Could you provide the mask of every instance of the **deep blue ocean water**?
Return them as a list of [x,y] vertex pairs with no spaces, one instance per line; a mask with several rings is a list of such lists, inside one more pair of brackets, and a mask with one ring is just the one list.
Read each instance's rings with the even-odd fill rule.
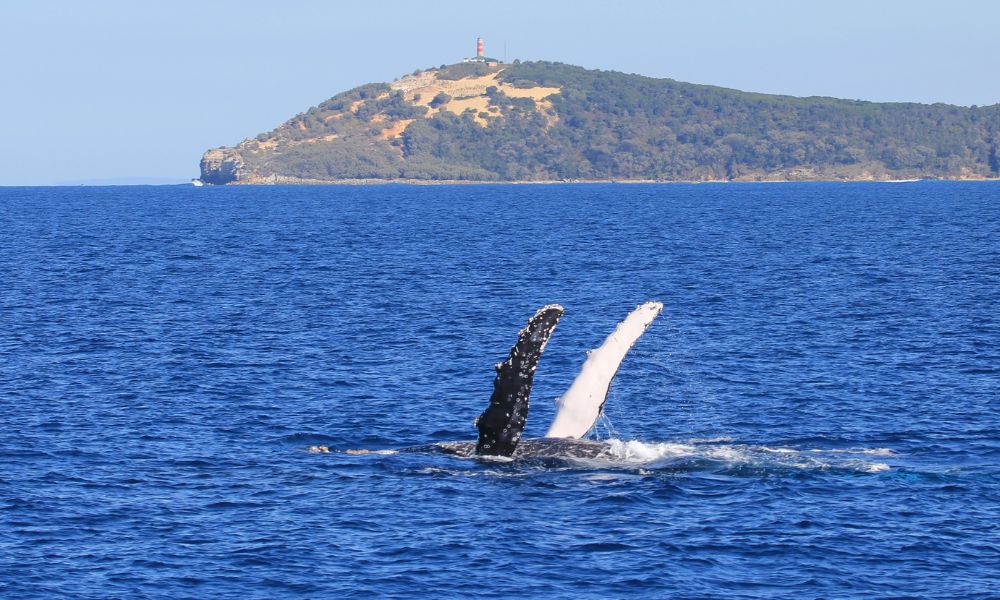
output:
[[[1000,598],[1000,183],[919,182],[894,184],[552,185],[494,186],[0,188],[0,597],[316,598],[321,597]],[[492,390],[493,364],[504,358],[525,320],[542,304],[560,302],[567,309],[538,367],[526,435],[541,436],[555,412],[552,401],[568,386],[584,358],[636,304],[653,298],[665,302],[664,314],[632,350],[617,377],[595,436],[614,446],[617,460],[476,460],[396,449],[446,440],[469,439]],[[386,451],[349,455],[348,448]]]

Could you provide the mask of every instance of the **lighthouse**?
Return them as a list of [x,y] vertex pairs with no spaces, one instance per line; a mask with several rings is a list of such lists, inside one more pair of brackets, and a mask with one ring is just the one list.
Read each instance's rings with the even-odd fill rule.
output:
[[494,58],[485,57],[485,45],[482,37],[477,37],[476,44],[476,55],[471,58],[467,58],[463,59],[463,62],[468,63],[483,63],[490,67],[495,67],[499,65],[500,61]]

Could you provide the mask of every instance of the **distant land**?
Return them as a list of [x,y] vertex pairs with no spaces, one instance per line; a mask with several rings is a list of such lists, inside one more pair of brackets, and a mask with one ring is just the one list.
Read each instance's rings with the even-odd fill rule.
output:
[[330,183],[393,181],[425,182],[668,181],[891,180],[918,178],[983,179],[1000,177],[1000,103],[986,107],[907,103],[878,103],[822,97],[803,98],[753,93],[550,62],[488,62],[464,62],[415,72],[390,83],[370,83],[336,95],[274,129],[235,145],[206,151],[201,162],[201,181],[210,184]]

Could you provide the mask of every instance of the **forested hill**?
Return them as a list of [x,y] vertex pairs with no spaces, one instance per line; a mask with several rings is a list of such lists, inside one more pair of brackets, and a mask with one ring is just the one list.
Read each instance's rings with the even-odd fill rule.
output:
[[201,160],[202,180],[208,183],[330,182],[346,180],[465,180],[488,181],[602,180],[772,180],[950,178],[992,178],[1000,175],[1000,105],[968,108],[941,104],[877,103],[818,97],[801,98],[760,94],[545,62],[516,63],[496,66],[466,63],[415,72],[390,83],[368,84],[334,96],[274,129],[229,148],[210,149]]

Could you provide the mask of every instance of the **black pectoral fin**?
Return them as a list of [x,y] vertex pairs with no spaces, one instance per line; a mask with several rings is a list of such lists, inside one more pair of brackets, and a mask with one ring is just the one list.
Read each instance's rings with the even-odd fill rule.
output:
[[493,393],[489,405],[475,422],[479,432],[476,454],[483,455],[510,456],[514,451],[522,433],[528,414],[530,392],[537,364],[547,342],[564,311],[560,305],[547,305],[538,310],[519,333],[518,339],[506,361],[497,365]]

